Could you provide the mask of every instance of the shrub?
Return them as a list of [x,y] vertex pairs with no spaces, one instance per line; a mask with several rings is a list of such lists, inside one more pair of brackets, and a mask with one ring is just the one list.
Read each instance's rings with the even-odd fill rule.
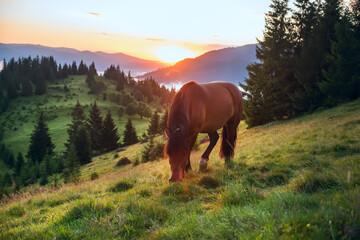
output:
[[116,164],[116,167],[118,167],[126,165],[131,164],[131,161],[126,157],[121,158]]
[[163,153],[164,148],[164,144],[162,143],[154,143],[154,141],[153,137],[150,137],[150,139],[148,143],[143,147],[142,154],[142,162],[154,161],[155,160],[163,156],[164,152]]
[[117,183],[112,187],[109,190],[113,192],[121,192],[126,191],[132,188],[133,188],[133,184],[123,180]]
[[91,172],[90,178],[91,180],[95,180],[99,178],[99,176],[97,172],[93,172],[92,174]]
[[17,204],[11,207],[10,208],[6,213],[10,216],[19,217],[23,216],[25,213],[25,208],[21,205]]

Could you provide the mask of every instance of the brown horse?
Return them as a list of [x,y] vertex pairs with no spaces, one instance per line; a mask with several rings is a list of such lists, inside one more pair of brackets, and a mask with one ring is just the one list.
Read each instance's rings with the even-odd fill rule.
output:
[[165,147],[165,154],[169,157],[169,161],[171,168],[171,177],[168,181],[181,181],[184,176],[184,172],[191,169],[190,154],[192,148],[197,138],[198,133],[208,133],[211,142],[203,154],[199,164],[200,170],[205,170],[209,159],[209,155],[216,144],[219,137],[217,130],[222,127],[222,138],[220,156],[228,160],[233,157],[237,133],[237,127],[241,119],[243,104],[241,91],[233,84],[226,82],[215,82],[204,84],[199,84],[192,81],[185,84],[178,92],[175,96],[172,102],[167,123],[167,128],[165,128],[165,133],[167,137],[167,143]]

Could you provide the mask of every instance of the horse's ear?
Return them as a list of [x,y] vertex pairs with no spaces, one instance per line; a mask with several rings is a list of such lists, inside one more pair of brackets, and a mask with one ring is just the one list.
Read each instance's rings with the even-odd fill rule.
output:
[[168,127],[165,127],[164,129],[164,133],[167,139],[168,139],[170,135],[170,131]]

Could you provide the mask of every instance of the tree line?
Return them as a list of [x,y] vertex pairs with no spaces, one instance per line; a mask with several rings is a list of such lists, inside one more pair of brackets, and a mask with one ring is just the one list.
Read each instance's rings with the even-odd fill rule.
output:
[[48,57],[37,57],[33,58],[29,57],[16,60],[13,58],[8,62],[4,61],[3,69],[0,73],[0,114],[6,111],[10,101],[20,96],[42,95],[46,93],[48,83],[53,83],[57,80],[66,78],[70,75],[82,75],[96,72],[94,63],[90,64],[90,68],[81,60],[78,67],[75,61],[70,65],[65,63],[64,65],[58,64],[52,56]]
[[301,0],[296,0],[294,4],[297,9],[289,9],[288,0],[273,0],[270,6],[271,10],[266,14],[265,27],[263,34],[263,40],[259,40],[256,49],[257,61],[247,66],[249,76],[241,86],[244,90],[245,102],[244,113],[249,127],[263,124],[273,121],[286,119],[316,110],[320,107],[330,107],[346,101],[350,101],[360,97],[360,1],[350,1],[348,5],[338,0],[319,1]]

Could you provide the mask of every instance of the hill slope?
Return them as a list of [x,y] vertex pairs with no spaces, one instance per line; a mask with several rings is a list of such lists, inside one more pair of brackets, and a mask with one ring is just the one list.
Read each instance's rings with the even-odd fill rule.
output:
[[[86,75],[73,75],[65,79],[49,85],[47,93],[43,95],[36,95],[29,97],[20,97],[11,101],[9,108],[6,112],[0,115],[0,125],[4,127],[4,142],[7,147],[17,155],[19,151],[26,155],[28,148],[31,134],[34,129],[35,124],[39,115],[40,110],[44,111],[52,140],[56,146],[55,151],[58,152],[66,150],[64,144],[67,140],[68,136],[67,130],[68,126],[71,122],[72,118],[70,114],[77,101],[83,106],[86,116],[88,116],[92,103],[96,100],[104,118],[106,114],[110,110],[115,123],[118,128],[119,135],[121,136],[125,128],[128,117],[136,126],[136,130],[139,137],[146,132],[148,125],[148,119],[140,119],[138,115],[129,116],[125,114],[121,117],[118,116],[120,106],[108,99],[104,101],[103,95],[97,96],[93,94],[88,94],[89,88],[85,81]],[[118,93],[115,90],[115,84],[109,80],[104,81],[107,86],[107,97],[111,93]],[[69,92],[63,92],[64,85],[68,86]]]
[[[65,239],[103,239],[107,238],[142,239],[264,239],[356,239],[360,234],[360,168],[360,100],[334,108],[285,122],[273,123],[247,130],[243,121],[239,130],[235,156],[231,164],[225,166],[217,155],[220,147],[218,143],[210,157],[208,173],[197,173],[198,161],[208,144],[199,144],[199,150],[192,153],[191,159],[195,172],[187,175],[183,182],[176,184],[168,184],[169,166],[166,160],[119,168],[113,167],[119,158],[126,156],[133,160],[140,157],[142,145],[134,145],[118,155],[111,154],[93,159],[92,163],[82,168],[82,183],[75,185],[64,185],[58,188],[53,187],[29,189],[26,193],[17,195],[9,202],[4,202],[0,210],[0,239],[52,238]],[[89,175],[95,171],[100,175],[99,179],[90,182]],[[160,137],[157,141],[163,141]]]
[[165,64],[157,61],[152,61],[138,58],[121,53],[113,53],[113,54],[101,52],[81,51],[69,48],[55,48],[38,45],[24,44],[4,44],[0,43],[0,59],[10,60],[13,56],[16,60],[18,58],[32,56],[32,58],[39,56],[53,56],[59,63],[63,64],[65,63],[70,64],[75,60],[78,64],[82,59],[88,66],[94,61],[98,71],[103,71],[112,64],[115,65],[119,64],[122,70],[126,71],[131,70],[132,74],[136,75],[155,70],[161,67],[165,66]]
[[194,59],[186,59],[179,62],[172,66],[160,69],[146,74],[139,78],[154,77],[159,83],[175,83],[179,82],[184,83],[191,80],[195,80],[199,82],[224,81],[232,82],[238,85],[238,82],[243,82],[245,77],[248,75],[246,68],[246,66],[256,60],[255,53],[255,44],[238,47],[222,49],[208,52]]

